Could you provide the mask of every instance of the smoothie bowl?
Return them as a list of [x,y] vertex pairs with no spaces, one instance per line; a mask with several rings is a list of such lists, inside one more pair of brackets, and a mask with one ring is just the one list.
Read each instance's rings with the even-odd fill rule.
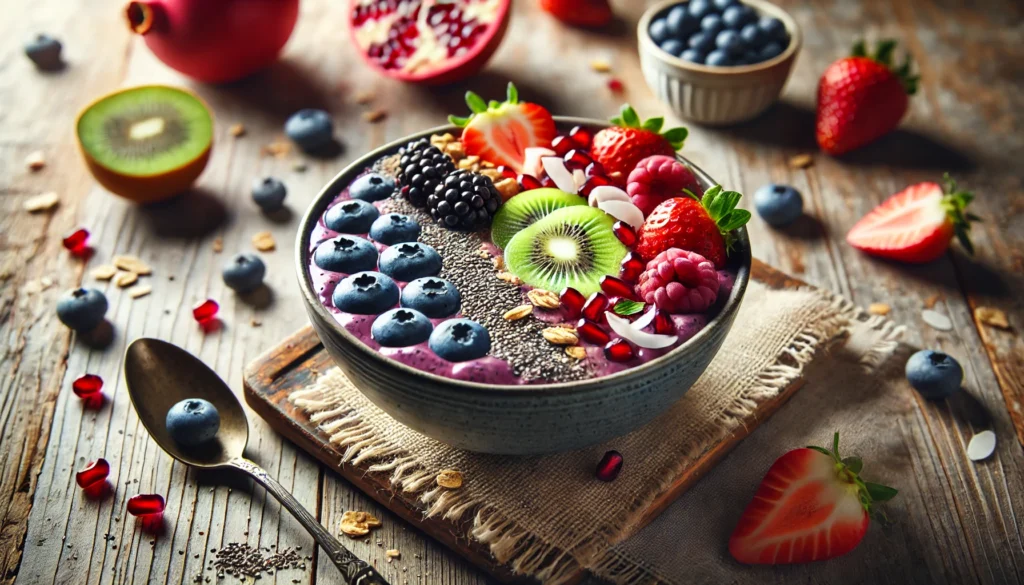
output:
[[[475,120],[425,131],[381,147],[349,165],[322,190],[304,216],[297,239],[297,273],[311,323],[333,359],[359,390],[396,420],[432,438],[471,451],[500,454],[538,454],[583,447],[625,434],[649,421],[683,396],[716,354],[730,328],[749,279],[751,251],[743,224],[750,214],[734,208],[740,194],[723,191],[706,174],[679,156],[651,156],[628,173],[612,170],[620,161],[603,156],[620,148],[629,131],[613,138],[600,134],[609,124],[594,120],[559,117],[510,131],[516,140],[501,141],[509,103],[479,101]],[[709,224],[720,242],[701,233]],[[495,128],[481,124],[492,114]]]

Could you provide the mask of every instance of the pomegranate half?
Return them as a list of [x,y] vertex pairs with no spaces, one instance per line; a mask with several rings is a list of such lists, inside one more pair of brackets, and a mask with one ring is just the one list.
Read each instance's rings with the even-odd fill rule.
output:
[[436,85],[454,82],[472,75],[482,69],[499,45],[507,29],[510,0],[353,0],[350,15],[350,28],[353,40],[365,62],[385,75],[403,81]]

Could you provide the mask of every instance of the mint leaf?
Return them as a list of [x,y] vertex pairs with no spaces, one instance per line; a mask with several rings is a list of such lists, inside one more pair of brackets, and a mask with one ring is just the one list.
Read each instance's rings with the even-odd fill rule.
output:
[[614,313],[621,316],[629,316],[637,314],[643,311],[645,304],[641,302],[624,299],[616,303],[613,308]]

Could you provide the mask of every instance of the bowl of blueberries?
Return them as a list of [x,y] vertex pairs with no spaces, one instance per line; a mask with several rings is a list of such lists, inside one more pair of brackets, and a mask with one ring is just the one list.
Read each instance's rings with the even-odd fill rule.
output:
[[681,117],[692,122],[709,125],[729,125],[749,120],[763,113],[778,99],[788,78],[801,43],[800,31],[792,17],[780,8],[762,0],[667,0],[653,6],[644,13],[638,25],[639,55],[644,76],[651,89]]

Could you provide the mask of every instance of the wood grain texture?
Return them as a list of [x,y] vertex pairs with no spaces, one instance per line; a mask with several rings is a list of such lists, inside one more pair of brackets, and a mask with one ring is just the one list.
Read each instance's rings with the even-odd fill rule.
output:
[[[243,365],[305,323],[291,264],[296,217],[330,176],[358,154],[391,139],[443,122],[444,113],[465,111],[460,99],[466,88],[497,96],[508,78],[519,84],[521,94],[561,114],[606,117],[626,98],[647,116],[668,112],[644,87],[637,63],[633,24],[647,2],[614,1],[622,20],[604,34],[565,29],[543,14],[532,0],[517,0],[508,36],[489,67],[472,81],[437,90],[405,86],[375,76],[353,54],[344,29],[345,1],[306,0],[283,61],[251,79],[225,86],[196,86],[165,68],[122,28],[120,0],[6,2],[0,32],[0,335],[5,342],[0,363],[0,583],[188,583],[212,547],[238,540],[311,549],[311,540],[258,489],[220,477],[197,476],[170,462],[141,432],[120,382],[120,355],[127,342],[139,335],[162,337],[197,353],[238,389]],[[808,213],[794,228],[777,232],[755,217],[749,229],[757,257],[811,283],[847,295],[860,304],[887,302],[895,320],[908,325],[908,345],[946,350],[965,365],[965,395],[947,403],[920,402],[912,414],[893,421],[893,438],[908,445],[914,479],[927,497],[908,504],[895,537],[887,539],[876,575],[881,583],[1012,583],[1024,581],[1024,540],[1020,528],[1024,504],[1024,453],[1014,437],[1024,438],[1024,318],[1019,291],[1024,287],[1024,196],[1019,162],[1024,156],[1024,6],[1014,0],[779,1],[802,25],[806,42],[782,102],[753,123],[726,130],[692,129],[685,153],[727,186],[749,193],[768,180],[791,183],[803,192]],[[194,194],[156,209],[137,209],[96,188],[78,159],[70,135],[76,109],[107,90],[142,82],[167,82],[191,86],[213,105],[218,124],[213,159]],[[814,91],[819,73],[861,35],[898,37],[915,55],[924,80],[901,131],[839,160],[822,156],[806,171],[787,167],[789,155],[817,151],[812,139]],[[868,259],[845,246],[844,232],[877,202],[911,182],[936,179],[947,169],[978,195],[974,208],[986,221],[975,228],[976,258],[953,253],[927,266],[905,267]],[[332,527],[343,510],[361,507],[383,515],[388,528],[381,541],[404,551],[391,576],[414,583],[477,584],[486,577],[364,496],[254,418],[250,453]],[[86,270],[120,252],[136,253],[154,265],[153,295],[133,301],[105,284],[116,338],[107,349],[90,349],[56,322],[51,311],[59,293],[81,282],[95,286]],[[286,115],[304,106],[322,106],[333,113],[344,149],[335,160],[310,159],[305,173],[292,170],[297,156],[260,157],[260,147],[277,138]],[[268,264],[271,299],[237,298],[222,286],[218,268],[231,252],[249,250],[251,234],[268,228],[278,241],[278,251],[261,255]],[[152,546],[123,512],[126,497],[150,489],[168,496],[167,532]],[[20,53],[22,39],[40,29],[62,38],[70,66],[63,73],[40,75]],[[97,455],[111,460],[117,495],[101,502],[85,501],[72,481],[72,472]],[[264,217],[248,200],[249,183],[264,174],[277,174],[288,183],[290,215]],[[85,370],[104,376],[109,401],[99,411],[85,411],[69,390],[71,380]],[[86,266],[66,256],[59,238],[77,224],[90,228],[97,254]],[[221,302],[224,329],[204,336],[190,319],[190,306],[209,295]],[[967,462],[963,451],[973,432],[992,427],[1001,440],[995,457],[980,464]],[[61,193],[61,205],[53,214],[29,216],[20,209],[23,198],[48,189]],[[388,118],[367,126],[353,95],[371,89]],[[937,332],[921,322],[920,311],[939,294],[935,308],[953,319],[954,332]],[[1008,314],[1013,330],[996,330],[973,319],[974,307],[998,307]],[[608,93],[606,77],[587,68],[595,56],[608,60],[627,89],[623,96]],[[302,583],[339,584],[334,568],[315,558]],[[22,159],[35,149],[45,151],[48,167],[38,174],[25,171]],[[385,565],[382,546],[361,543],[355,551]],[[249,134],[234,140],[226,128],[244,122]],[[213,253],[212,242],[224,240],[224,253]],[[260,580],[290,584],[291,575]],[[38,292],[43,277],[53,284]]]

